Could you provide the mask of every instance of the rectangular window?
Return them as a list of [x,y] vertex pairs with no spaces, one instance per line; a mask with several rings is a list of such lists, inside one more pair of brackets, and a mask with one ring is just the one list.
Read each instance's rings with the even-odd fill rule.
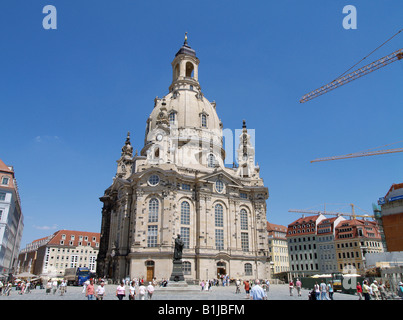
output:
[[240,198],[245,199],[247,199],[248,198],[246,193],[240,193]]
[[191,190],[191,186],[188,184],[186,184],[182,183],[181,185],[181,189],[184,190]]
[[190,229],[187,227],[181,227],[181,239],[183,240],[184,244],[184,248],[189,248],[190,238]]
[[156,247],[157,245],[157,230],[158,226],[154,225],[150,226],[148,226],[147,245],[147,247]]
[[77,267],[78,257],[78,255],[72,255],[70,258],[70,267],[72,268]]
[[2,192],[0,192],[0,201],[4,201],[6,196],[6,193]]
[[2,179],[2,184],[4,185],[8,185],[9,179],[10,178],[4,177]]
[[240,224],[241,230],[248,230],[248,216],[246,211],[245,210],[241,210],[240,217]]
[[215,241],[216,249],[219,250],[223,250],[224,248],[224,233],[222,229],[215,229]]
[[95,271],[96,256],[90,256],[89,259],[89,268],[91,271]]
[[249,242],[248,233],[241,233],[241,243],[242,251],[248,252],[249,250]]

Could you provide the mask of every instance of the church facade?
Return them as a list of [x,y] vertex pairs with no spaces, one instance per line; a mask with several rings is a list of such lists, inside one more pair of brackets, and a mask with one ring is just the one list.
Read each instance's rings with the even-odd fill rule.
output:
[[184,242],[182,263],[185,280],[194,281],[212,279],[226,273],[232,278],[248,279],[269,277],[269,253],[266,225],[266,201],[269,195],[268,191],[259,175],[260,169],[255,163],[254,148],[244,120],[236,154],[237,165],[225,167],[225,150],[223,144],[223,126],[216,112],[216,105],[204,97],[198,79],[199,58],[186,41],[176,54],[172,62],[173,76],[168,95],[154,100],[154,107],[146,123],[144,146],[139,154],[133,152],[129,132],[117,163],[117,172],[112,184],[99,199],[103,202],[100,246],[97,261],[97,275],[117,281],[124,278],[169,279],[172,271],[175,238],[179,235]]

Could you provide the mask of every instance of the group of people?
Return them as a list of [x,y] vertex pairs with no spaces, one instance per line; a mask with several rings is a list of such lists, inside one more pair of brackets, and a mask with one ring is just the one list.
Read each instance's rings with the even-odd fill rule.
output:
[[334,290],[332,281],[328,281],[327,285],[325,281],[326,280],[321,280],[321,282],[319,285],[316,281],[313,289],[309,294],[309,300],[333,300],[333,298]]
[[[135,299],[141,300],[152,299],[153,294],[155,289],[155,285],[157,284],[155,279],[146,286],[146,285],[143,279],[137,279],[137,278],[130,281],[128,280],[122,280],[116,289],[115,294],[118,299],[123,300],[127,295],[129,300],[137,300]],[[105,285],[105,280],[100,280],[96,289],[95,287],[93,278],[85,282],[83,286],[83,292],[88,300],[103,300],[106,294]]]
[[[361,285],[358,281],[356,288],[357,294],[360,300],[388,300],[395,295],[389,291],[389,285],[381,281],[374,280],[370,285],[368,280],[364,280]],[[403,283],[399,282],[396,295],[403,299]]]
[[45,291],[46,295],[53,293],[54,296],[59,289],[59,291],[60,295],[64,295],[66,293],[67,289],[67,281],[63,279],[60,283],[58,280],[54,279],[53,280],[49,279],[45,286]]
[[300,296],[301,296],[302,283],[301,282],[298,278],[295,283],[295,285],[292,279],[291,280],[289,283],[289,288],[290,296],[293,296],[294,288],[297,290],[297,295]]
[[[267,294],[269,291],[270,285],[270,281],[266,279],[261,282],[260,282],[259,278],[255,280],[247,280],[243,281],[244,288],[246,295],[246,299],[259,300],[267,300]],[[235,282],[236,286],[236,292],[234,293],[242,293],[240,292],[241,280],[237,278]]]
[[[21,295],[32,292],[31,291],[31,290],[36,288],[37,282],[31,282],[30,279],[26,279],[28,280],[21,280],[15,281],[14,285],[16,290]],[[5,285],[0,279],[0,295],[4,295],[9,296],[13,287],[13,282],[11,281],[6,282]]]

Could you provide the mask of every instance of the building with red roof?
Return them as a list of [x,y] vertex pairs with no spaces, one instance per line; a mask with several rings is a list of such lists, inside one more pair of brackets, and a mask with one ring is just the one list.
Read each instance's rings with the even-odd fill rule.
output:
[[96,269],[96,261],[99,250],[100,237],[100,233],[82,231],[64,230],[60,230],[49,236],[35,240],[29,244],[20,252],[18,262],[19,273],[24,272],[29,272],[38,275],[63,278],[66,268],[81,267],[87,267],[94,273]]
[[398,184],[393,184],[388,191],[385,197],[381,198],[378,202],[381,206],[381,217],[385,239],[388,251],[392,252],[397,251],[403,251],[403,238],[402,234],[403,222],[403,182]]
[[272,276],[277,273],[285,272],[289,271],[289,265],[288,248],[286,234],[287,236],[287,226],[279,225],[267,222],[268,239],[269,249],[269,254],[271,270],[271,274]]
[[338,262],[338,268],[341,273],[362,273],[366,270],[365,257],[366,253],[379,253],[383,251],[382,241],[377,222],[357,219],[353,219],[349,220],[345,220],[336,227],[335,232],[336,255]]

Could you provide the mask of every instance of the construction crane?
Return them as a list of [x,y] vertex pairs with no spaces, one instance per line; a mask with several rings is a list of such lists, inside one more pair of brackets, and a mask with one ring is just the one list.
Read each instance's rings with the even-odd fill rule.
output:
[[361,77],[396,61],[403,59],[403,48],[396,51],[361,68],[346,75],[338,78],[331,82],[305,95],[301,98],[300,103],[304,103],[326,93],[335,89],[356,79]]
[[352,213],[336,212],[323,210],[325,211],[317,210],[302,210],[290,209],[289,212],[298,213],[304,213],[317,215],[321,214],[326,215],[345,216],[349,216],[351,219],[355,219],[358,217],[375,219],[374,215],[365,214],[367,215],[357,215],[355,212],[355,206],[354,204],[350,204],[350,205],[352,209]]
[[[315,159],[310,161],[311,163],[316,162],[326,161],[344,159],[360,157],[377,155],[394,153],[403,152],[403,148],[397,148],[393,149],[389,149],[373,151],[365,151],[347,154],[345,155],[327,157]],[[400,142],[395,142],[398,143]]]
[[395,34],[358,62],[350,68],[340,76],[331,82],[305,95],[300,99],[300,103],[304,103],[337,88],[354,80],[390,64],[393,62],[403,59],[403,49],[400,49],[357,70],[350,73],[344,76],[345,74],[365,59],[384,45],[391,40],[396,36],[403,31],[403,28]]

